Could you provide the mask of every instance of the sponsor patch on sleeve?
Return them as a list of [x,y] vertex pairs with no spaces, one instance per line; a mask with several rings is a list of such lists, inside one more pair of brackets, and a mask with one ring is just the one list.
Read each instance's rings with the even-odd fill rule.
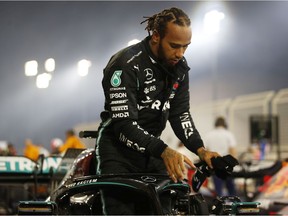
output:
[[128,103],[129,103],[128,99],[128,95],[125,86],[121,85],[122,79],[121,81],[122,70],[115,70],[111,78],[110,82],[111,86],[109,89],[109,102],[111,114],[112,119],[117,119],[128,118],[130,114],[129,111],[129,107]]
[[193,130],[192,124],[189,113],[187,112],[184,113],[180,116],[181,124],[182,127],[185,135],[186,139],[189,139],[190,136],[193,135],[194,131]]
[[111,78],[110,82],[113,87],[117,87],[120,86],[121,82],[121,78],[122,70],[116,70],[113,74]]

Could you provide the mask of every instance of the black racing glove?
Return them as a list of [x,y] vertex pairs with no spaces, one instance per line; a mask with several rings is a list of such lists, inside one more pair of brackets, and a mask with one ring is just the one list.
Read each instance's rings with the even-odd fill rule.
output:
[[202,184],[203,184],[207,177],[211,176],[212,172],[212,171],[205,162],[202,161],[194,165],[197,167],[196,171],[193,176],[192,181],[192,189],[196,192],[198,192]]
[[234,167],[239,164],[237,159],[230,155],[225,155],[227,156],[212,158],[211,160],[214,172],[215,171],[216,176],[222,179],[226,179],[229,175],[230,177]]
[[211,177],[210,176],[215,173],[216,176],[222,179],[226,179],[229,175],[230,176],[233,170],[234,166],[239,165],[238,161],[234,157],[230,155],[225,155],[227,156],[212,158],[211,160],[213,168],[214,169],[210,169],[207,164],[203,161],[200,162],[194,165],[197,167],[195,174],[193,175],[192,182],[192,189],[196,192],[198,192],[202,184],[203,184],[207,177]]

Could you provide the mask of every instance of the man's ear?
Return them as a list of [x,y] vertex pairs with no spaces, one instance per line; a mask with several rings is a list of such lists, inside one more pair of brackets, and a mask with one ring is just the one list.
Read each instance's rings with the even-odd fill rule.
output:
[[154,29],[152,36],[151,41],[152,39],[152,43],[156,44],[160,41],[160,37],[159,33],[155,30]]

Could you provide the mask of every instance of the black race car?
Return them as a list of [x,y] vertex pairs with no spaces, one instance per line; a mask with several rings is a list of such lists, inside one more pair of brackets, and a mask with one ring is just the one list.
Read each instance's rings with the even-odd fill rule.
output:
[[[61,214],[70,215],[76,214],[87,215],[102,215],[102,205],[101,201],[100,190],[113,190],[117,191],[121,187],[125,192],[124,196],[131,196],[136,206],[136,214],[154,214],[188,215],[215,214],[257,214],[259,209],[259,203],[255,202],[243,202],[237,197],[222,197],[215,200],[215,204],[210,208],[201,194],[197,192],[206,178],[214,172],[207,169],[207,165],[204,163],[199,164],[197,170],[194,175],[192,185],[193,191],[186,180],[175,183],[170,179],[168,175],[161,175],[145,173],[129,174],[121,174],[96,175],[96,168],[95,153],[94,149],[85,149],[74,161],[74,163],[58,186],[45,201],[20,201],[18,208],[18,214],[34,214],[57,215]],[[162,200],[163,197],[168,197],[169,203],[164,206]]]

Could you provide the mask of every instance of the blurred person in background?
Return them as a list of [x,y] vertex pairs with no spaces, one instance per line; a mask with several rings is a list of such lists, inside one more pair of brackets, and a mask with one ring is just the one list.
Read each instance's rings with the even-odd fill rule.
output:
[[[227,124],[225,118],[223,117],[217,117],[215,123],[215,128],[207,134],[205,140],[204,138],[206,148],[212,151],[216,151],[217,152],[222,156],[228,155],[229,154],[236,158],[237,160],[236,144],[236,140],[234,134],[228,130]],[[223,196],[224,186],[226,186],[227,192],[230,196],[236,195],[236,191],[235,186],[234,179],[228,176],[226,180],[221,179],[215,175],[212,176],[213,179],[215,190],[218,196]]]
[[38,144],[34,144],[31,139],[27,139],[25,140],[24,157],[25,155],[28,159],[29,158],[34,161],[37,161],[40,155],[44,155],[46,157],[50,155],[50,153],[47,149],[42,146]]
[[0,156],[5,156],[8,150],[8,145],[6,141],[0,141]]
[[59,154],[59,152],[58,148],[63,145],[63,143],[62,139],[58,138],[53,138],[50,143],[51,153],[51,155]]
[[32,140],[30,139],[26,139],[25,141],[24,156],[25,156],[30,159],[34,161],[38,161],[37,160],[39,156],[39,147],[37,145],[33,144]]
[[68,150],[66,149],[73,148],[80,149],[84,149],[87,147],[81,141],[75,134],[74,130],[70,129],[68,130],[67,130],[65,134],[66,134],[66,140],[65,140],[64,144],[59,147],[58,148],[58,152],[62,154]]
[[8,149],[7,156],[16,156],[17,155],[17,151],[15,147],[12,143],[8,142]]
[[5,141],[0,141],[0,156],[16,156],[17,154],[17,152],[13,144],[9,142]]

